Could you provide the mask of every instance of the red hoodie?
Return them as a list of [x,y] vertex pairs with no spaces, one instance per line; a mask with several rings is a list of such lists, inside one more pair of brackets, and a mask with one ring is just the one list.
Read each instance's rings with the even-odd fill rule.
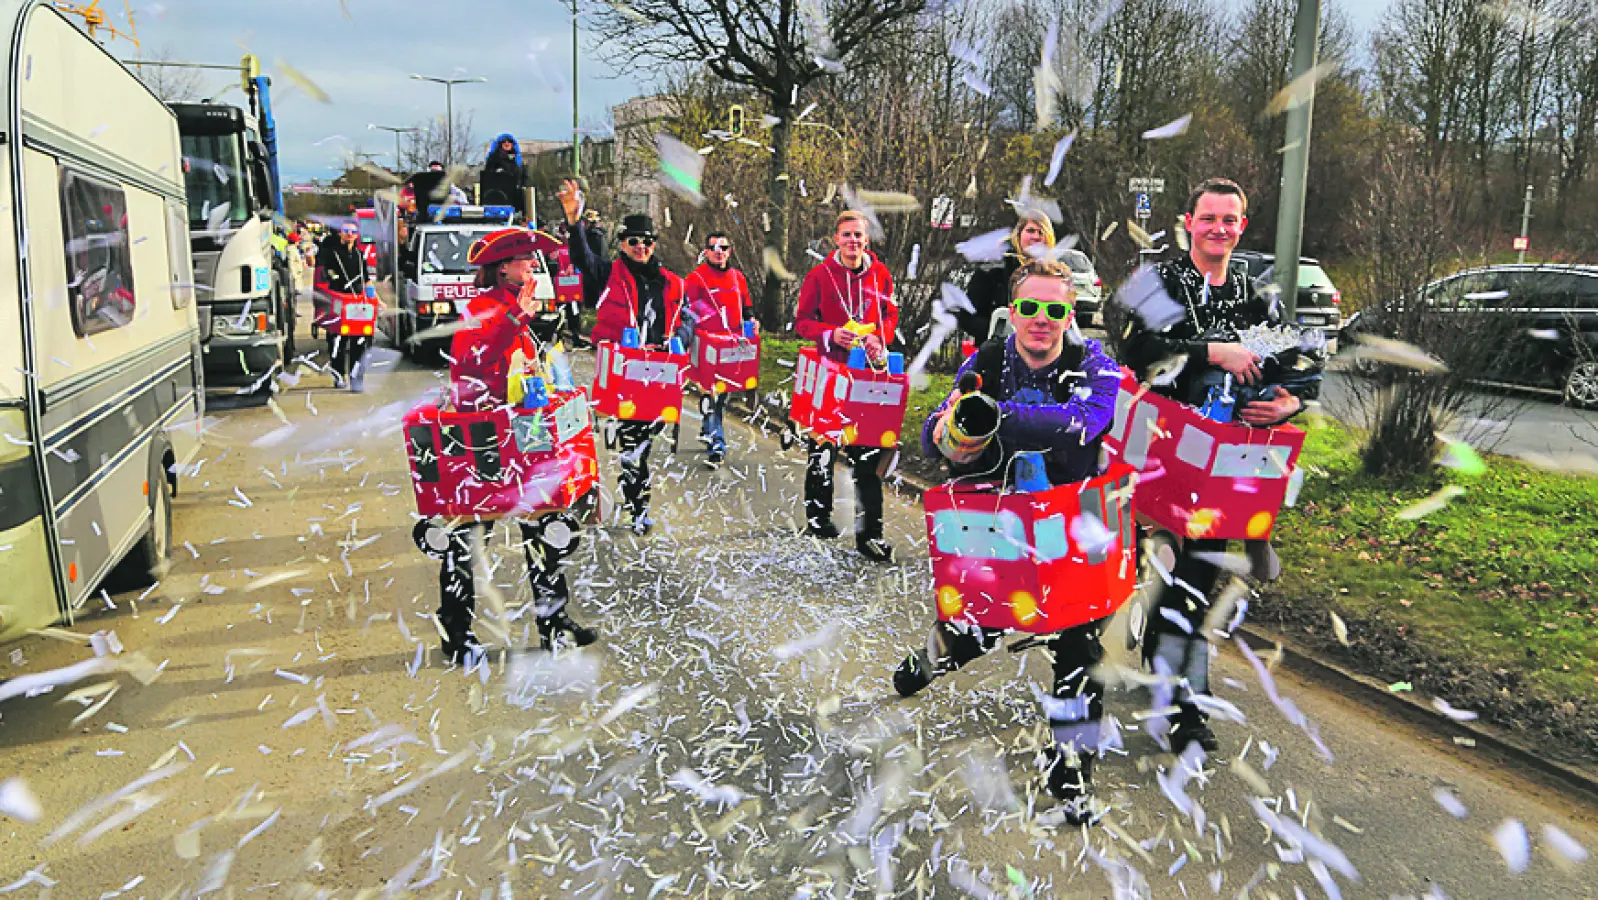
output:
[[523,322],[516,295],[504,286],[497,286],[472,299],[468,314],[476,320],[475,326],[456,331],[451,342],[450,380],[453,403],[458,410],[471,411],[491,409],[506,404],[511,356],[518,347],[531,359],[536,350]]
[[717,269],[706,262],[694,269],[685,280],[686,291],[689,308],[698,318],[696,329],[712,333],[742,334],[745,310],[752,306],[751,295],[744,275],[736,268]]
[[861,271],[852,271],[839,262],[836,251],[807,273],[802,283],[794,328],[801,337],[816,342],[817,349],[825,356],[839,362],[847,361],[849,349],[832,344],[831,332],[851,321],[879,326],[875,333],[887,346],[894,339],[898,318],[892,278],[886,266],[868,252],[864,253],[866,262]]

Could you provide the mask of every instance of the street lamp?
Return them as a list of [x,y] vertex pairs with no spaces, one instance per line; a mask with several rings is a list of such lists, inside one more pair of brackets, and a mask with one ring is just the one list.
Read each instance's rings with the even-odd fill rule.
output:
[[446,133],[445,164],[448,169],[453,163],[452,155],[453,151],[453,117],[452,94],[453,86],[457,84],[487,82],[486,78],[480,77],[447,79],[412,73],[410,79],[427,81],[446,85]]
[[401,134],[421,132],[422,129],[414,127],[399,127],[383,125],[369,124],[369,130],[382,130],[392,132],[395,138],[395,171],[398,175],[401,170]]

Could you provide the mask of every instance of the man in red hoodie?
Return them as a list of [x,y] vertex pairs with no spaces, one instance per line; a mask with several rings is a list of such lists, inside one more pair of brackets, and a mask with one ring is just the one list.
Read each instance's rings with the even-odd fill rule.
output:
[[[753,321],[751,293],[743,273],[730,265],[732,249],[729,237],[723,232],[713,231],[707,235],[701,264],[685,278],[686,297],[695,332],[742,335],[745,321]],[[724,412],[729,394],[722,392],[713,394],[709,411],[703,419],[701,439],[709,445],[707,464],[713,468],[719,466],[725,458]]]
[[[898,315],[892,278],[887,268],[869,252],[868,222],[864,214],[850,209],[839,215],[835,228],[836,251],[808,272],[802,284],[794,329],[804,339],[813,340],[823,357],[846,363],[851,348],[860,343],[871,361],[882,361],[895,337]],[[894,548],[883,538],[881,465],[886,460],[882,448],[849,446],[841,449],[854,471],[860,523],[856,534],[857,549],[872,561],[891,562]],[[808,534],[823,538],[835,538],[841,533],[832,520],[834,446],[807,440],[808,462],[805,486],[805,508]]]
[[[558,318],[542,314],[542,302],[523,290],[536,270],[536,256],[553,252],[547,238],[522,228],[506,228],[478,239],[468,251],[468,263],[480,267],[476,286],[487,289],[473,301],[470,326],[456,332],[451,343],[450,374],[452,403],[458,411],[485,411],[506,405],[513,354],[519,351],[528,358],[537,358],[542,345],[552,340]],[[472,531],[490,532],[492,522],[478,521],[455,527],[442,559],[440,575],[441,604],[436,617],[444,633],[443,651],[449,660],[467,665],[482,655],[482,648],[471,627],[475,614]],[[563,634],[578,646],[594,643],[598,634],[572,619],[566,609],[570,591],[559,561],[570,552],[570,544],[556,546],[544,540],[542,527],[527,521],[517,521],[534,593],[540,643],[549,650]]]

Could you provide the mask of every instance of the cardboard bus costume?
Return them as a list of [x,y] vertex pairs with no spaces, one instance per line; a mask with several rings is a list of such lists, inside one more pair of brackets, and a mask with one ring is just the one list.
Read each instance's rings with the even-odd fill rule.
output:
[[[848,446],[893,448],[897,446],[909,397],[909,378],[904,374],[902,355],[888,353],[886,368],[878,369],[866,364],[864,348],[854,347],[847,365],[827,359],[812,346],[800,349],[790,410],[790,424],[799,437],[808,437],[817,442]],[[784,445],[791,445],[795,434],[784,434]]]
[[1192,407],[1150,391],[1123,368],[1114,421],[1103,442],[1112,459],[1138,470],[1138,510],[1145,518],[1185,539],[1269,539],[1283,505],[1294,497],[1302,476],[1296,465],[1306,435],[1300,428],[1285,424],[1264,428],[1212,421]]
[[924,502],[934,577],[937,616],[939,620],[1046,635],[1111,616],[1135,590],[1137,571],[1132,497],[1135,474],[1130,466],[1115,464],[1105,474],[1080,482],[1036,491],[1001,489],[993,483],[952,482],[925,493]]

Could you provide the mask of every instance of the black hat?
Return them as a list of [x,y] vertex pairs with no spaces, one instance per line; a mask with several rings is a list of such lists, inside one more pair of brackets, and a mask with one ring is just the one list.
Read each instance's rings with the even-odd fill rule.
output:
[[631,236],[644,236],[653,237],[658,236],[651,217],[645,214],[632,214],[625,216],[622,220],[622,226],[619,236],[624,238]]

